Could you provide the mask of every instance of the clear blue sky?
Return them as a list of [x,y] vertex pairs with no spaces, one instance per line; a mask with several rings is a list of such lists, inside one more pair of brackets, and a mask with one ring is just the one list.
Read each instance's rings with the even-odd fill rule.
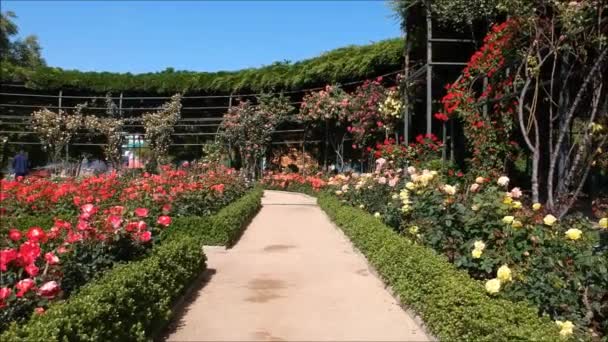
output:
[[143,72],[158,71],[170,67],[180,70],[213,71],[257,67],[284,60],[295,61],[312,57],[331,49],[352,44],[365,44],[400,35],[399,25],[386,1],[379,0],[361,1],[32,1],[0,0],[1,11],[16,11],[20,35],[37,34],[43,49],[43,56],[50,66],[91,71]]

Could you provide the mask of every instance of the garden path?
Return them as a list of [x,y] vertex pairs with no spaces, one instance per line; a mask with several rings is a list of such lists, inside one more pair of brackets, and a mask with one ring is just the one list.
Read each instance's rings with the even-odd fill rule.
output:
[[430,340],[423,330],[407,312],[403,311],[378,278],[370,272],[365,258],[353,249],[352,245],[339,229],[335,227],[317,205],[314,198],[301,194],[273,191],[265,191],[262,208],[236,246],[227,250],[215,247],[205,248],[209,267],[213,274],[207,284],[195,292],[178,315],[167,337],[168,341],[249,341],[253,340],[288,341],[424,341]]

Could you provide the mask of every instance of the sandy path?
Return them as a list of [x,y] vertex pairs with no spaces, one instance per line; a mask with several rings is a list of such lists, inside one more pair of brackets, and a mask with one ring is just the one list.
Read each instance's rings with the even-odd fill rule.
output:
[[234,248],[227,250],[214,247],[205,249],[212,275],[208,283],[194,294],[174,323],[173,329],[168,335],[168,341],[240,341],[263,340],[288,341],[426,341],[428,337],[409,315],[401,309],[379,280],[369,272],[366,260],[354,251],[349,241],[329,220],[317,205],[315,199],[301,194],[266,191],[263,200],[263,207]]

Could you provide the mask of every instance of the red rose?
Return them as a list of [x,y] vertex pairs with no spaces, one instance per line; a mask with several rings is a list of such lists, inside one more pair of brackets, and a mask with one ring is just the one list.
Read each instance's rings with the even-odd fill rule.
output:
[[18,282],[15,286],[15,287],[18,291],[16,295],[16,296],[20,298],[22,297],[29,291],[35,287],[35,283],[33,279],[27,278],[29,279],[24,279]]
[[141,217],[147,217],[149,212],[149,210],[145,208],[136,208],[134,212],[136,216]]
[[0,251],[0,271],[4,271],[3,272],[7,270],[7,265],[12,261],[17,259],[18,255],[17,251],[14,249],[5,249]]
[[171,209],[171,205],[169,204],[165,204],[164,206],[163,204],[162,211],[164,214],[168,214],[169,213]]
[[7,299],[10,295],[12,291],[10,288],[6,287],[2,287],[1,289],[0,287],[0,302],[1,302]]
[[33,264],[40,255],[41,251],[39,244],[31,241],[27,241],[20,246],[19,251],[19,256],[23,264],[28,265]]
[[24,269],[26,273],[32,277],[33,277],[37,276],[39,272],[39,268],[34,264],[30,264],[26,266],[25,265]]
[[55,254],[51,252],[47,252],[44,256],[46,261],[49,265],[54,265],[58,263],[59,263],[59,259]]
[[151,232],[149,231],[144,231],[146,232],[142,232],[139,236],[139,241],[144,243],[150,241],[151,239]]
[[39,288],[38,293],[41,296],[45,298],[50,299],[54,298],[60,291],[61,290],[59,284],[55,281],[49,281],[43,285]]
[[111,215],[107,218],[107,222],[115,229],[118,229],[121,225],[123,220],[122,219],[121,217],[115,215]]
[[39,227],[30,227],[26,235],[29,241],[34,242],[45,241],[46,239],[46,235],[43,229]]
[[158,217],[157,223],[166,227],[167,226],[169,226],[171,222],[171,217],[165,215]]
[[10,229],[9,232],[9,238],[13,241],[19,241],[22,237],[22,236],[21,232],[16,229]]

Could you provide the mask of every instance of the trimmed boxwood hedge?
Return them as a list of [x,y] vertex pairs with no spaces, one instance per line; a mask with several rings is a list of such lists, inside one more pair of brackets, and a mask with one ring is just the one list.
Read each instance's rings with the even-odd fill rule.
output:
[[516,341],[520,340],[551,341],[560,340],[557,327],[547,316],[539,317],[538,310],[525,303],[515,303],[508,300],[489,297],[485,291],[482,283],[471,278],[463,271],[459,270],[446,259],[427,247],[416,244],[398,234],[368,213],[356,208],[344,204],[333,195],[323,192],[318,198],[319,205],[352,241],[356,248],[365,255],[370,263],[403,303],[420,315],[431,333],[441,340],[450,341]]
[[195,225],[196,220],[192,219],[188,224],[180,223],[180,218],[170,230],[164,240],[144,259],[116,266],[96,280],[86,285],[65,301],[53,304],[43,315],[35,315],[25,324],[18,325],[14,323],[0,337],[0,341],[146,341],[161,331],[171,317],[172,304],[182,294],[184,290],[205,268],[205,256],[201,247],[212,241],[223,242],[230,244],[236,241],[246,226],[260,208],[262,190],[257,187],[241,198],[211,217],[200,226]]
[[170,239],[181,236],[183,233],[194,234],[198,237],[203,245],[217,245],[232,246],[237,242],[246,227],[250,221],[257,213],[261,207],[261,198],[264,191],[260,188],[254,188],[240,199],[222,209],[214,215],[207,217],[176,217],[172,223],[171,227],[163,238]]

